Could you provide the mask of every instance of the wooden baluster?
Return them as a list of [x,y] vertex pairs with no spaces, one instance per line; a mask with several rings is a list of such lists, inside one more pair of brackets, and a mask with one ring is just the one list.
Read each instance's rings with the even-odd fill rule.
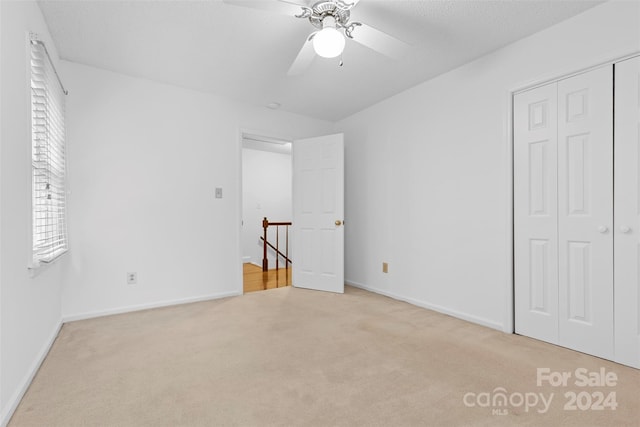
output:
[[285,277],[286,277],[285,281],[287,286],[292,285],[289,281],[289,274],[288,270],[289,260],[289,250],[288,252],[289,244],[289,227],[287,224],[286,229],[286,238],[285,259]]
[[279,226],[276,226],[276,272],[279,268],[279,256],[280,258],[279,251]]

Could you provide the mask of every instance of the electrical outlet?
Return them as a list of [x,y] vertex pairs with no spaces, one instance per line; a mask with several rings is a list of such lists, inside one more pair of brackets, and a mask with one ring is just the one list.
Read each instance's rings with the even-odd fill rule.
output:
[[136,284],[137,282],[137,272],[128,272],[127,275],[127,284]]
[[220,187],[216,187],[215,190],[215,198],[222,198],[222,188]]
[[382,272],[384,273],[388,273],[388,264],[387,262],[383,262],[382,265]]

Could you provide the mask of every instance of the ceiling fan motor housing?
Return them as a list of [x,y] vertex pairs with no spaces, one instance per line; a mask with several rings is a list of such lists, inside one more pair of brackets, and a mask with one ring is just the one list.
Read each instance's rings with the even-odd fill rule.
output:
[[330,16],[334,18],[336,22],[336,27],[346,27],[350,17],[350,11],[338,7],[336,2],[329,0],[321,0],[313,5],[311,9],[313,13],[309,16],[309,20],[316,28],[323,29],[323,19],[328,16]]

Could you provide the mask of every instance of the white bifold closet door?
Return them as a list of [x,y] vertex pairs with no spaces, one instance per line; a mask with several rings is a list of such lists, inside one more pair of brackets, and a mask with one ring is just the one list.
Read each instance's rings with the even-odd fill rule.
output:
[[598,69],[516,95],[514,99],[514,240],[516,332],[525,335],[609,359],[613,358],[613,84],[612,66]]
[[615,69],[615,231],[615,361],[640,368],[640,237],[640,133],[640,58],[636,57],[616,64]]
[[515,272],[515,328],[517,333],[552,343],[558,343],[558,277],[557,148],[557,84],[553,83],[518,95],[514,98],[514,250]]
[[613,68],[608,66],[558,82],[558,203],[559,285],[559,344],[579,351],[609,359],[613,358],[614,349],[613,312],[613,89]]

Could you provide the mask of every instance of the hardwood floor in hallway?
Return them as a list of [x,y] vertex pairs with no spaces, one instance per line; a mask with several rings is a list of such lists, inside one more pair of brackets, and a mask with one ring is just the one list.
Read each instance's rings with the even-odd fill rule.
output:
[[291,265],[288,270],[284,268],[268,270],[267,272],[263,272],[261,267],[255,265],[250,263],[245,263],[243,266],[243,287],[244,293],[259,291],[287,286],[291,286],[292,281],[291,280],[292,270]]

